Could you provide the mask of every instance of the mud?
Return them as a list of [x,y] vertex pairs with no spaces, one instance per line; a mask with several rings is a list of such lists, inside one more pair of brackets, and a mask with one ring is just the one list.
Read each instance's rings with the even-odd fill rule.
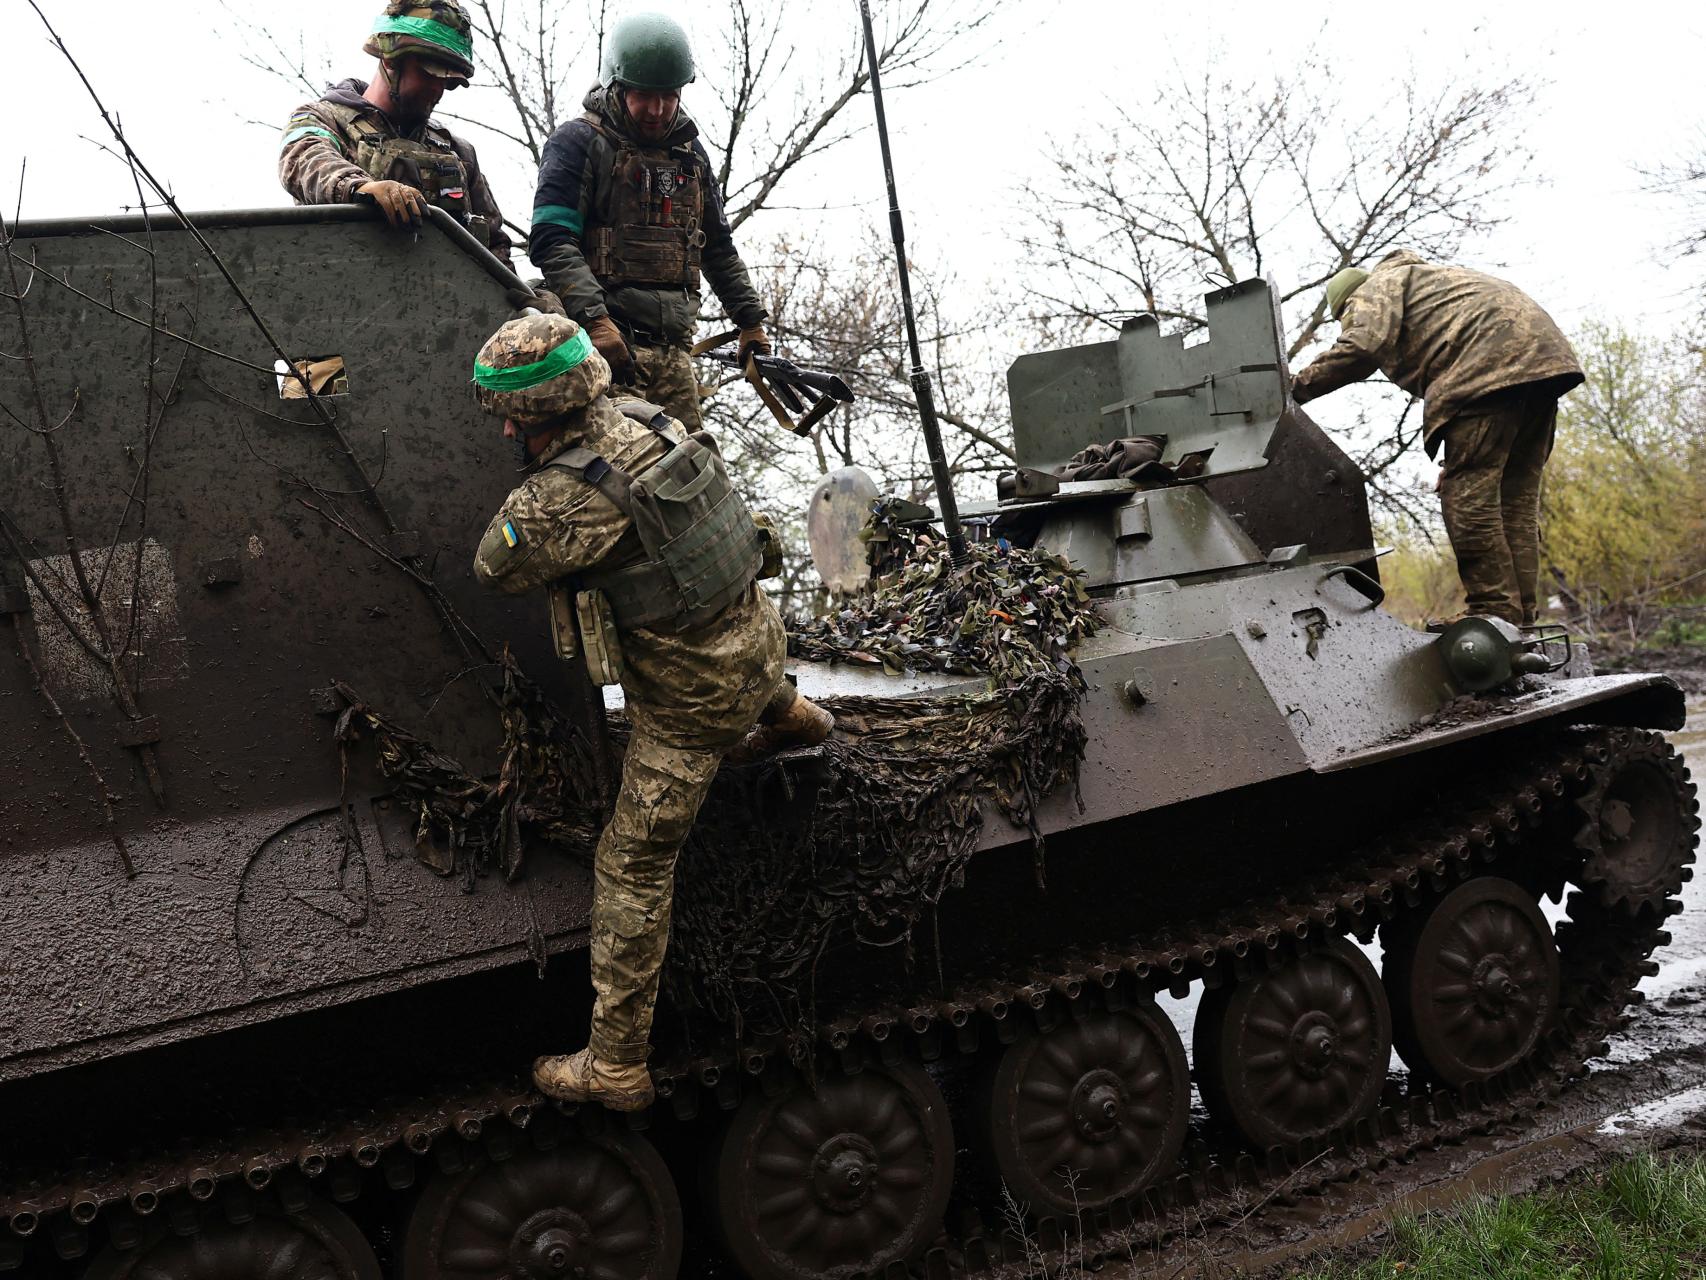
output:
[[[1696,880],[1684,889],[1685,911],[1671,921],[1672,943],[1654,955],[1660,972],[1641,984],[1647,1002],[1633,1008],[1631,1022],[1587,1078],[1535,1114],[1532,1126],[1497,1129],[1468,1142],[1421,1154],[1414,1159],[1288,1202],[1283,1194],[1253,1205],[1239,1224],[1195,1240],[1188,1231],[1155,1255],[1131,1257],[1103,1273],[1129,1279],[1290,1275],[1302,1260],[1324,1250],[1379,1244],[1393,1215],[1447,1208],[1479,1194],[1518,1194],[1573,1177],[1601,1162],[1633,1151],[1706,1145],[1706,881]],[[1706,775],[1706,689],[1691,696],[1687,726],[1671,736],[1697,779]],[[1170,1010],[1188,1039],[1193,1007],[1181,1001]],[[1394,1076],[1402,1077],[1401,1063],[1394,1059]]]
[[1663,648],[1647,648],[1612,656],[1595,658],[1596,669],[1606,672],[1655,672],[1671,675],[1681,686],[1690,699],[1706,699],[1706,651],[1698,647],[1674,646]]

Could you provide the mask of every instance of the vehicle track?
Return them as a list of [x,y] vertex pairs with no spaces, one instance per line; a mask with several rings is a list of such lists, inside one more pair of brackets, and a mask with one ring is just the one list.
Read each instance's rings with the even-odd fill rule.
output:
[[[659,1105],[690,1124],[736,1108],[747,1094],[773,1095],[788,1088],[802,1067],[849,1074],[901,1062],[964,1064],[1032,1029],[1047,1032],[1074,1018],[1135,1007],[1160,992],[1216,988],[1267,972],[1346,934],[1368,942],[1379,928],[1455,885],[1495,870],[1539,892],[1569,891],[1558,932],[1563,977],[1559,1013],[1543,1044],[1514,1068],[1480,1085],[1455,1089],[1389,1082],[1375,1111],[1322,1139],[1252,1151],[1222,1136],[1191,1142],[1174,1171],[1134,1196],[1084,1215],[1032,1215],[1021,1230],[989,1202],[965,1204],[915,1266],[934,1278],[1022,1269],[1029,1251],[1086,1263],[1163,1249],[1184,1231],[1199,1237],[1238,1228],[1257,1210],[1507,1126],[1523,1126],[1580,1078],[1641,997],[1635,985],[1657,967],[1647,958],[1669,940],[1660,923],[1682,907],[1675,897],[1692,862],[1698,807],[1685,770],[1658,734],[1616,729],[1555,733],[1537,757],[1480,780],[1450,814],[1366,850],[1351,865],[1298,885],[1281,900],[1260,902],[1118,948],[1045,956],[1019,974],[988,978],[939,998],[850,1009],[822,1026],[816,1063],[789,1062],[777,1043],[734,1045],[658,1065]],[[554,1108],[514,1079],[484,1079],[460,1089],[326,1113],[311,1124],[230,1133],[218,1144],[162,1157],[92,1162],[0,1188],[0,1271],[86,1257],[106,1240],[123,1251],[168,1228],[182,1236],[216,1220],[240,1226],[272,1212],[405,1191],[432,1168],[452,1177],[474,1164],[645,1127],[590,1108]],[[1637,895],[1608,880],[1594,844],[1607,780],[1636,758],[1657,763],[1673,777],[1682,799],[1679,838]],[[907,1263],[894,1260],[881,1274],[907,1275]]]

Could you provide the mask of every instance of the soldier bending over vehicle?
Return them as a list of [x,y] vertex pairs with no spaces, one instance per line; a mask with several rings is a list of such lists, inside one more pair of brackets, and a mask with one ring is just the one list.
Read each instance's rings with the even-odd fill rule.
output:
[[465,85],[473,73],[471,24],[457,0],[390,0],[363,49],[380,60],[372,83],[349,78],[329,88],[321,100],[298,107],[285,129],[279,163],[280,181],[298,204],[341,204],[362,196],[372,197],[393,227],[420,226],[428,204],[442,207],[463,222],[499,257],[508,262],[511,247],[500,212],[471,145],[430,120],[444,92]]
[[596,847],[590,967],[596,996],[589,1047],[575,1055],[542,1057],[533,1065],[534,1084],[553,1098],[637,1111],[652,1102],[649,1037],[669,930],[675,863],[719,763],[747,735],[766,748],[821,742],[833,726],[833,717],[799,694],[781,673],[786,644],[780,617],[760,586],[761,536],[707,435],[688,436],[680,423],[647,402],[611,403],[609,368],[578,324],[562,317],[538,314],[509,321],[484,345],[475,362],[476,395],[525,455],[528,474],[494,518],[479,547],[473,568],[481,581],[511,594],[550,586],[554,621],[572,612],[595,681],[622,684],[631,728],[615,810]]
[[1442,510],[1471,614],[1491,615],[1519,625],[1532,625],[1538,617],[1538,511],[1541,474],[1552,445],[1558,398],[1585,380],[1572,348],[1549,314],[1513,284],[1464,268],[1431,264],[1406,250],[1385,256],[1371,272],[1349,267],[1327,284],[1327,308],[1342,325],[1338,341],[1294,378],[1293,397],[1299,405],[1378,372],[1424,402],[1424,443],[1430,458],[1444,445],[1445,457],[1440,489]]

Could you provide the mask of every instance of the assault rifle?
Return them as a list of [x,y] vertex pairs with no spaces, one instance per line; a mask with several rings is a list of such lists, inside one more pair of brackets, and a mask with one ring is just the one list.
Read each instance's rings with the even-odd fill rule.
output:
[[730,331],[703,341],[693,348],[694,354],[740,370],[781,426],[803,437],[838,404],[851,404],[856,397],[842,379],[827,372],[801,368],[783,357],[759,354],[749,356],[745,368],[741,366],[736,344],[737,331]]

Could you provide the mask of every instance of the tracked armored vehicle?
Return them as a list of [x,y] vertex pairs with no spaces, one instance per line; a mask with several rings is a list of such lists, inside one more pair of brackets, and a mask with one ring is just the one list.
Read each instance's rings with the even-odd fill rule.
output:
[[[524,1086],[523,1065],[584,1031],[590,869],[517,826],[503,866],[480,871],[444,844],[357,718],[352,693],[474,776],[499,771],[504,652],[552,707],[589,707],[584,676],[549,653],[541,605],[484,594],[471,579],[470,552],[513,475],[465,388],[469,355],[506,314],[507,272],[447,218],[407,242],[353,208],[208,215],[190,231],[131,219],[22,225],[8,255],[0,380],[0,938],[0,1273],[93,1279],[674,1277],[722,1257],[759,1280],[976,1272],[1003,1259],[1002,1186],[1043,1249],[1161,1229],[1185,1206],[1196,1220],[1530,1111],[1580,1071],[1618,1026],[1694,856],[1697,806],[1687,774],[1656,731],[1681,725],[1681,693],[1663,677],[1531,673],[1566,655],[1496,631],[1440,641],[1383,613],[1361,476],[1292,403],[1272,292],[1257,280],[1209,296],[1209,340],[1188,347],[1140,320],[1111,341],[1022,357],[1009,374],[1019,469],[1006,499],[981,512],[1071,560],[1106,621],[1076,652],[1075,777],[1019,804],[974,804],[950,833],[970,852],[900,947],[839,928],[814,955],[806,1029],[676,1014],[654,1060],[660,1103],[637,1122],[549,1106]],[[796,663],[802,688],[842,709],[845,735],[993,697],[980,676]],[[800,849],[824,825],[836,756],[820,751],[747,767],[712,806]],[[1084,445],[1143,434],[1162,436],[1169,477],[1061,483],[1052,473]],[[1157,997],[1199,996],[1190,1052]],[[770,911],[763,882],[740,882],[735,905]],[[880,894],[896,877],[852,855]],[[677,948],[704,942],[678,915]]]

